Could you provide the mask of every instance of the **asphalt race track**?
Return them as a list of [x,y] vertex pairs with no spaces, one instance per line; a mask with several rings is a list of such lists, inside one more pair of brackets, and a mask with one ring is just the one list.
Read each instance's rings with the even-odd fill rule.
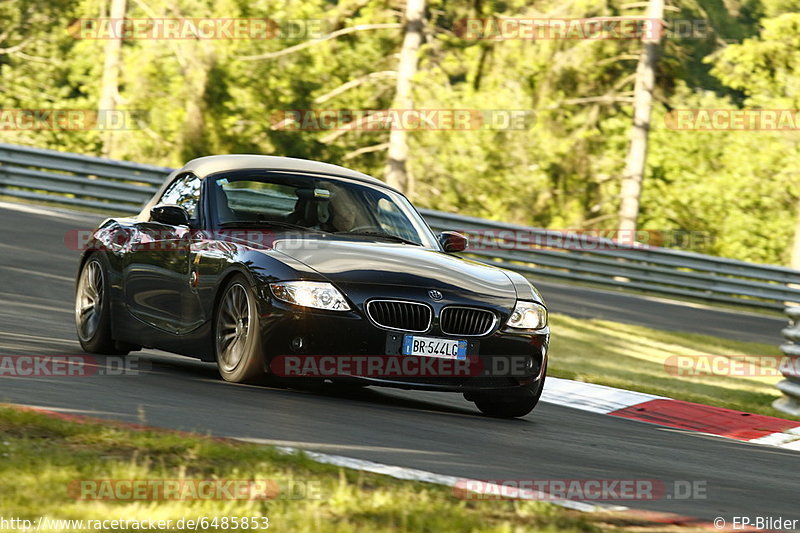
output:
[[[0,378],[0,401],[225,436],[245,437],[457,476],[482,479],[638,479],[706,482],[706,499],[669,499],[615,502],[629,507],[678,513],[708,519],[738,516],[800,518],[795,472],[800,471],[800,453],[664,428],[630,420],[588,413],[545,403],[522,420],[495,420],[481,417],[475,407],[457,395],[372,389],[315,393],[228,384],[218,378],[214,366],[158,351],[135,352],[138,374],[120,376]],[[64,234],[71,229],[89,229],[100,217],[34,207],[14,208],[0,205],[0,355],[82,354],[74,334],[72,300],[78,252],[65,247]],[[713,310],[610,292],[542,283],[541,289],[552,311],[582,316],[594,316],[670,329],[725,335],[739,339],[778,343],[783,319]]]

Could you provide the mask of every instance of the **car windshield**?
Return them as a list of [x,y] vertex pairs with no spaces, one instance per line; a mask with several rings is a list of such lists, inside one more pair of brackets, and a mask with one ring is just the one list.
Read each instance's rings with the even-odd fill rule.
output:
[[342,238],[380,241],[419,245],[437,249],[434,238],[427,226],[405,197],[389,189],[361,184],[353,180],[272,171],[274,172],[219,174],[211,178],[208,192],[212,198],[212,205],[219,227],[231,227],[274,226],[301,231],[311,231],[337,235]]

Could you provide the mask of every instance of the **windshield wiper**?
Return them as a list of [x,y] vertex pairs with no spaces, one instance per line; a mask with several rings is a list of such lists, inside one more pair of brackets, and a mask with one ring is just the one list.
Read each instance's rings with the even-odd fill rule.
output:
[[396,242],[418,246],[422,246],[422,244],[414,241],[409,240],[399,236],[387,233],[374,231],[343,231],[339,232],[336,232],[336,235],[356,235],[380,238]]
[[331,233],[327,231],[281,221],[254,221],[236,221],[224,222],[219,224],[220,228],[262,227],[267,226],[279,227],[289,229],[293,229],[308,232]]

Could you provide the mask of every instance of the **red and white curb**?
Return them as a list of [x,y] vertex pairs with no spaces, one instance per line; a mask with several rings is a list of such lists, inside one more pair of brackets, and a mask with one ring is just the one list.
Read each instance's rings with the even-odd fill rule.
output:
[[587,411],[641,421],[744,441],[800,451],[800,422],[699,404],[643,393],[594,384],[551,377],[547,377],[541,400],[545,402]]

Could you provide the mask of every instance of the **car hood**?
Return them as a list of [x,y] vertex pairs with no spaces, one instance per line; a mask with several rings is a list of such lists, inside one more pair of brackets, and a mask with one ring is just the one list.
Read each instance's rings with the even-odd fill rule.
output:
[[275,241],[274,249],[308,266],[335,284],[344,285],[362,284],[429,289],[436,289],[445,294],[467,294],[474,298],[484,298],[507,301],[516,299],[517,294],[513,283],[502,270],[452,255],[412,245],[358,241],[316,239],[299,241]]

